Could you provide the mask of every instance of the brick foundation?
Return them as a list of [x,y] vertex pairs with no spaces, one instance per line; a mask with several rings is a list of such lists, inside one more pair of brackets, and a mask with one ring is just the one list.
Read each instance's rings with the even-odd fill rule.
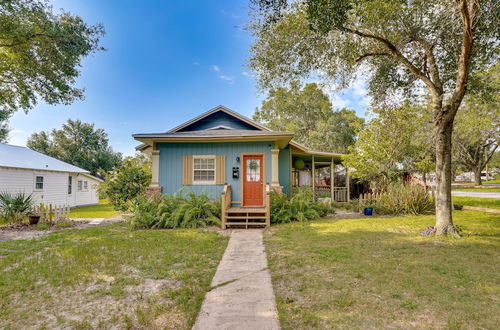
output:
[[151,187],[147,187],[145,193],[147,197],[150,197],[154,195],[161,194],[162,192],[162,187],[153,187],[149,186]]

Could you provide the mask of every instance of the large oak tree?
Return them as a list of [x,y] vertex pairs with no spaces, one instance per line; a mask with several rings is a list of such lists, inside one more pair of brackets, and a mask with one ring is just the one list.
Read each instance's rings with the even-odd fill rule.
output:
[[304,0],[296,1],[278,0],[253,0],[256,9],[251,27],[256,38],[249,63],[257,74],[262,87],[267,88],[285,84],[294,79],[317,77],[346,87],[357,76],[362,75],[367,79],[370,92],[375,103],[394,102],[404,97],[415,97],[425,93],[431,99],[432,115],[435,131],[435,145],[437,184],[436,195],[436,233],[458,235],[452,220],[451,181],[451,145],[454,119],[466,92],[470,74],[496,62],[498,53],[500,1],[494,0]]
[[0,5],[0,140],[7,131],[5,123],[9,116],[17,110],[30,111],[40,99],[49,104],[71,104],[74,100],[83,98],[83,90],[74,86],[75,80],[79,75],[79,68],[84,57],[100,49],[99,41],[104,32],[101,25],[88,25],[80,17],[66,12],[56,13],[46,0],[1,0]]

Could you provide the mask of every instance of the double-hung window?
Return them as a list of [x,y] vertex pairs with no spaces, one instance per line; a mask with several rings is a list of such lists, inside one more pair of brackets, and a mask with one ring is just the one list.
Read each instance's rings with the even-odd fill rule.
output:
[[77,187],[78,191],[82,191],[82,183],[83,181],[82,180],[78,180]]
[[216,171],[215,156],[193,156],[193,184],[215,184]]
[[88,191],[88,181],[84,181],[83,183],[84,191]]
[[44,177],[42,176],[35,176],[35,190],[43,190],[44,186]]
[[73,184],[72,177],[70,176],[68,176],[68,193],[69,195],[72,194],[72,182]]

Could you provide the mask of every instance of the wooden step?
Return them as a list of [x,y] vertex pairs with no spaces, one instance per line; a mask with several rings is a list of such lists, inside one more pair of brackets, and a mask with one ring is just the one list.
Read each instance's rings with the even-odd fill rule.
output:
[[264,219],[264,220],[268,217],[264,216],[226,216],[226,219]]

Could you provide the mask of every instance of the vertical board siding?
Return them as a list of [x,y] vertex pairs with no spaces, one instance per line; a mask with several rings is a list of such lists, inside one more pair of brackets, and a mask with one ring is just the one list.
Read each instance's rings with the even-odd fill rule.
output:
[[[177,192],[182,188],[184,193],[190,191],[198,194],[204,192],[211,198],[215,199],[219,198],[224,184],[214,185],[186,185],[183,187],[182,180],[183,168],[182,161],[184,156],[199,155],[214,155],[225,156],[226,164],[225,175],[227,183],[231,184],[231,199],[234,201],[241,201],[242,161],[237,162],[236,158],[241,157],[241,153],[264,152],[266,165],[266,182],[271,182],[271,150],[274,146],[274,142],[223,142],[219,143],[157,143],[157,149],[160,150],[160,164],[159,181],[163,189],[164,194],[171,195]],[[240,176],[237,180],[232,178],[232,167],[240,167]]]
[[287,194],[288,196],[290,193],[290,146],[288,146],[284,149],[281,149],[279,153],[279,182],[282,187],[283,185],[283,192]]
[[217,112],[192,124],[178,131],[190,131],[203,130],[222,125],[235,129],[254,130],[259,130],[251,125],[239,119],[229,115],[223,112]]

